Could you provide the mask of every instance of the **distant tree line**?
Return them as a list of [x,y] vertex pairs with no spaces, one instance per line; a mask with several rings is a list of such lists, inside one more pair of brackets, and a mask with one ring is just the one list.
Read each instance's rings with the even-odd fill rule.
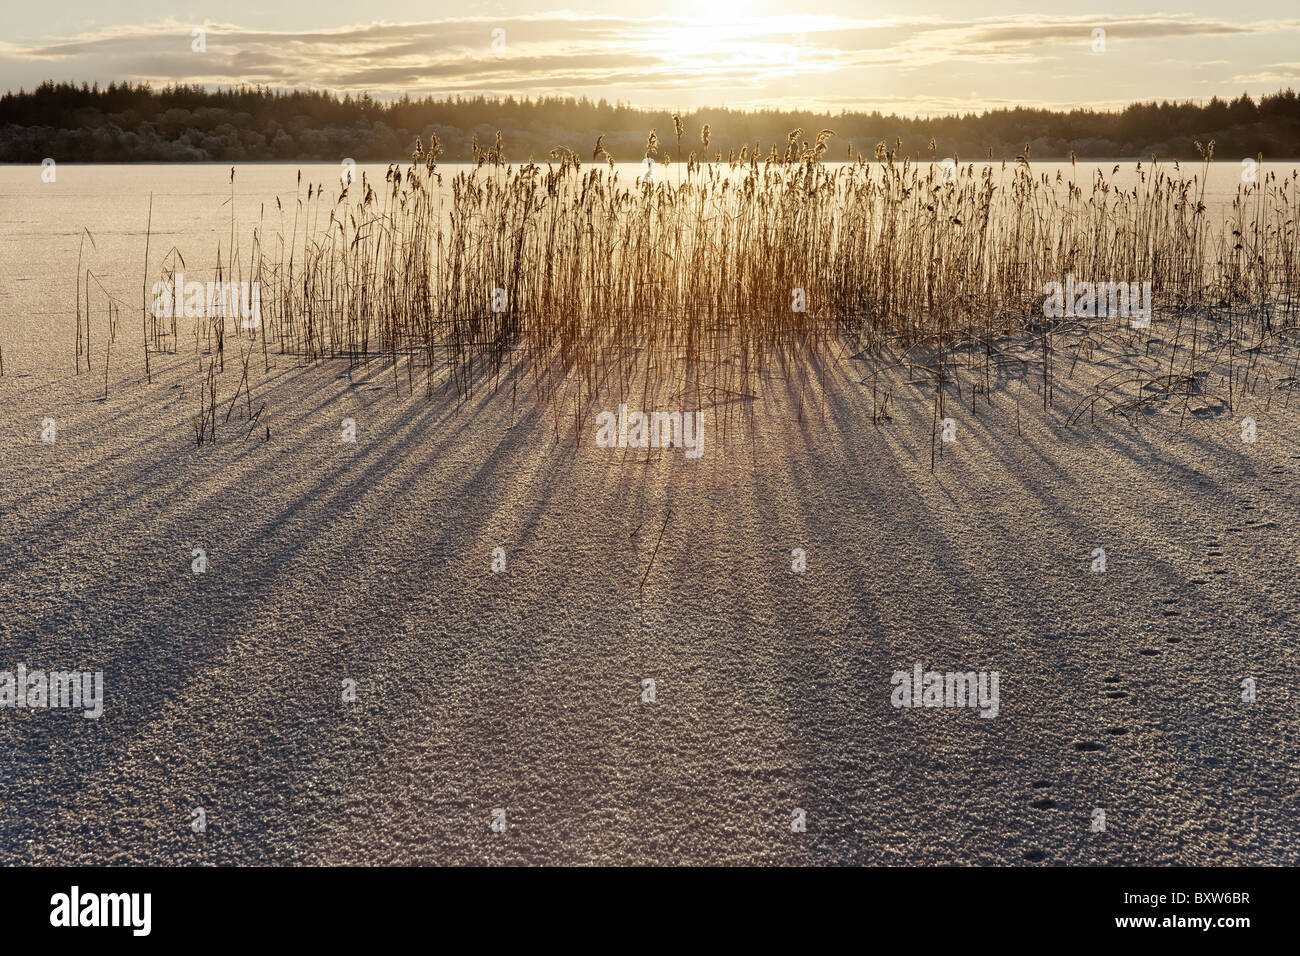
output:
[[[503,134],[506,161],[545,160],[555,147],[567,147],[589,160],[598,136],[616,161],[640,161],[649,131],[657,130],[661,157],[678,158],[672,113],[586,99],[465,97],[381,100],[370,97],[249,87],[209,90],[195,84],[154,89],[148,84],[111,83],[106,87],[47,82],[32,91],[6,92],[0,99],[0,162],[38,162],[49,156],[61,162],[202,161],[391,161],[409,158],[416,138],[438,137],[444,161],[473,160],[475,143],[491,147],[499,130]],[[700,128],[710,126],[709,158],[756,145],[764,155],[798,128],[809,141],[826,127],[835,131],[826,160],[873,153],[880,141],[904,156],[1012,159],[1029,147],[1031,159],[1144,159],[1197,159],[1196,144],[1214,142],[1220,160],[1262,156],[1274,160],[1300,158],[1300,97],[1289,89],[1254,100],[1246,93],[1230,101],[1135,103],[1119,111],[1003,109],[976,114],[913,118],[878,113],[702,109],[683,114],[687,131],[679,151],[683,161],[692,150],[703,156]]]

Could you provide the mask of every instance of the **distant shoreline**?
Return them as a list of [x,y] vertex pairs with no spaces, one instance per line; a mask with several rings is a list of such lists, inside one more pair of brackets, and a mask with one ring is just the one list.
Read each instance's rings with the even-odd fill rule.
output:
[[146,84],[112,83],[105,87],[50,82],[29,91],[0,93],[0,162],[40,162],[47,157],[94,157],[83,161],[139,163],[337,162],[346,157],[361,162],[407,161],[418,141],[440,160],[471,162],[489,153],[542,163],[555,152],[572,152],[585,162],[612,157],[615,162],[638,162],[646,155],[678,161],[763,160],[774,153],[801,155],[816,141],[821,162],[882,156],[1014,162],[1022,154],[1032,161],[1147,162],[1150,157],[1196,163],[1209,152],[1223,160],[1278,156],[1300,160],[1300,97],[1293,88],[1253,98],[1134,102],[1119,110],[1011,108],[925,117],[857,111],[694,109],[681,113],[588,99],[430,97],[385,101],[313,91],[280,92],[246,87],[213,90],[183,85],[154,89]]

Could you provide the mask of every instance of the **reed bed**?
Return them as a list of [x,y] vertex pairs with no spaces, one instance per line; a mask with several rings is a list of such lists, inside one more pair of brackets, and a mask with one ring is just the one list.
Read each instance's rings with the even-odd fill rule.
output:
[[[1058,322],[1043,319],[1044,286],[1070,275],[1096,282],[1150,282],[1158,322],[1196,320],[1194,336],[1232,340],[1243,347],[1294,334],[1300,300],[1300,246],[1295,215],[1300,198],[1300,173],[1241,184],[1227,220],[1212,221],[1203,197],[1214,144],[1205,149],[1201,168],[1139,163],[1138,185],[1120,190],[1100,171],[1089,180],[1035,172],[1025,155],[1008,164],[911,162],[880,143],[874,155],[835,165],[824,162],[834,133],[823,129],[810,145],[796,129],[784,146],[707,159],[707,129],[699,152],[680,160],[680,126],[675,164],[652,132],[643,174],[627,179],[597,142],[591,166],[558,147],[549,163],[506,164],[501,138],[445,183],[437,142],[417,143],[411,164],[389,166],[383,181],[299,186],[291,207],[262,212],[248,253],[235,248],[233,172],[226,276],[260,283],[262,323],[239,337],[246,379],[249,353],[272,349],[310,361],[391,362],[395,379],[468,397],[484,385],[527,389],[561,416],[581,418],[597,395],[664,394],[687,405],[754,395],[766,368],[803,366],[829,348],[864,354],[923,349],[936,354],[981,343],[988,357],[998,337],[1031,331],[1042,339],[1045,402]],[[205,344],[224,368],[225,323],[195,326],[196,352]],[[156,349],[169,339],[165,323],[154,319],[148,335]],[[180,252],[170,250],[163,275],[173,275]],[[1099,319],[1084,325],[1122,327],[1127,320]],[[942,392],[943,358],[934,370]]]

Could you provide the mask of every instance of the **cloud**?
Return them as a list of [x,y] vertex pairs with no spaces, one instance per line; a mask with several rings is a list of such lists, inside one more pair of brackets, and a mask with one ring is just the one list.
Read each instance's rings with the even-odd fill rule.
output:
[[1240,85],[1244,84],[1257,85],[1267,84],[1272,85],[1295,84],[1300,78],[1300,62],[1283,62],[1268,65],[1264,71],[1250,74],[1241,74],[1233,76],[1230,82],[1235,85]]
[[[562,12],[512,17],[456,17],[413,23],[380,22],[328,30],[271,32],[218,23],[204,23],[206,51],[191,52],[193,24],[176,21],[114,28],[30,44],[0,43],[0,86],[32,86],[44,79],[231,85],[242,83],[391,95],[505,94],[614,96],[656,106],[685,92],[718,100],[727,91],[727,105],[744,106],[778,102],[793,86],[824,102],[842,97],[847,104],[889,103],[896,89],[872,96],[854,93],[867,79],[925,69],[964,63],[986,71],[1008,91],[1014,69],[1088,53],[1094,27],[1105,28],[1109,51],[1147,43],[1166,55],[1173,41],[1197,38],[1233,39],[1277,35],[1300,30],[1300,20],[1230,20],[1166,14],[1095,18],[1028,15],[941,21],[931,18],[857,19],[831,15],[794,14],[727,21],[678,17],[625,17]],[[1277,70],[1234,78],[1232,82],[1268,82],[1294,74]],[[930,91],[914,99],[945,102]],[[1200,64],[1190,57],[1184,67],[1189,74]]]

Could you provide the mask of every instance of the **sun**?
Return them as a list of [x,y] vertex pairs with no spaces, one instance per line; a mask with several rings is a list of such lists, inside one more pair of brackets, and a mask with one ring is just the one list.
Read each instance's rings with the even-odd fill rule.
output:
[[836,28],[838,18],[812,14],[755,15],[753,5],[733,0],[688,9],[665,21],[648,43],[667,68],[707,79],[716,85],[730,78],[737,79],[830,69],[830,62],[808,62],[809,38]]
[[663,55],[670,64],[690,63],[697,67],[709,64],[734,66],[756,64],[759,54],[752,37],[761,32],[761,19],[752,17],[751,5],[735,0],[721,0],[714,3],[694,5],[662,33]]

